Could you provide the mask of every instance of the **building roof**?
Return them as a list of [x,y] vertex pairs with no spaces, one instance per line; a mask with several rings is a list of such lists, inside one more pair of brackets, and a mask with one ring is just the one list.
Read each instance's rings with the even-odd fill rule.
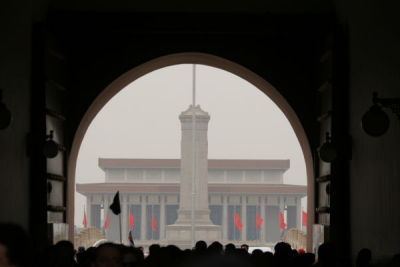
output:
[[[95,193],[114,193],[119,190],[122,193],[179,193],[179,183],[91,183],[87,184],[76,184],[76,191],[85,195]],[[254,194],[284,194],[301,195],[305,196],[307,192],[307,186],[301,185],[275,184],[213,184],[208,184],[208,189],[209,193],[237,193],[241,194],[245,193]]]
[[[211,169],[276,169],[285,170],[289,169],[290,165],[290,159],[280,160],[266,160],[232,159],[208,159],[208,168]],[[169,168],[173,168],[180,169],[180,159],[143,159],[103,158],[99,158],[98,164],[101,169],[116,168],[163,168],[161,169]]]

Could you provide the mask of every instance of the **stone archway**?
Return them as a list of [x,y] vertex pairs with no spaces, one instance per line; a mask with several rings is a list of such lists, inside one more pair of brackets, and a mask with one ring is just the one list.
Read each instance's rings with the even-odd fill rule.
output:
[[[314,196],[314,188],[313,163],[311,149],[304,129],[298,117],[295,112],[279,92],[274,87],[261,77],[248,69],[238,64],[220,57],[208,54],[200,53],[179,53],[165,56],[154,59],[132,69],[122,75],[105,88],[95,100],[84,115],[76,132],[73,141],[68,164],[68,195],[67,218],[69,226],[69,238],[73,241],[74,217],[74,205],[75,173],[79,149],[86,132],[91,122],[109,100],[132,82],[148,73],[164,67],[180,64],[199,64],[206,65],[224,70],[234,74],[247,81],[259,89],[277,105],[285,115],[290,123],[299,141],[304,157],[306,167],[307,181],[307,196]],[[312,243],[312,223],[314,220],[314,212],[308,212],[307,239],[307,249],[311,251]],[[312,197],[308,202],[308,211],[314,211],[314,205]]]

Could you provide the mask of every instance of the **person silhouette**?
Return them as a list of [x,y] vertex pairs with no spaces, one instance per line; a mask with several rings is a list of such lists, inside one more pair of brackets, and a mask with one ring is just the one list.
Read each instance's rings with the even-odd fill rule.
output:
[[363,248],[358,252],[356,260],[356,267],[365,267],[370,266],[370,262],[372,257],[372,253],[371,250],[367,249],[368,248]]

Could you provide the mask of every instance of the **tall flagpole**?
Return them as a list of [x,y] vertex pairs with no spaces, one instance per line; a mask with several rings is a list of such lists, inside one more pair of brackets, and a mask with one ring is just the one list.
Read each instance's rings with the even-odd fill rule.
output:
[[196,130],[195,132],[196,126],[195,106],[196,104],[196,66],[197,65],[193,64],[192,83],[193,81],[192,88],[192,142],[192,152],[193,150],[192,157],[192,200],[191,221],[191,229],[192,245],[194,248],[195,242],[195,224],[194,226],[195,218],[195,193],[196,195],[195,189],[196,189],[195,185],[196,175],[197,170],[196,169],[196,148],[195,137]]

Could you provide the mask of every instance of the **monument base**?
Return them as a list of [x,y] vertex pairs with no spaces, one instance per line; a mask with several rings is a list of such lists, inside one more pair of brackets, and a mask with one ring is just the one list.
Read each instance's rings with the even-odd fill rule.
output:
[[[182,249],[187,249],[187,248],[191,249],[194,245],[192,241],[192,225],[188,224],[174,224],[166,226],[166,239],[169,244],[173,244],[178,246]],[[194,226],[194,234],[195,242],[201,240],[206,241],[208,245],[213,242],[221,240],[222,236],[221,226],[211,224],[203,225],[198,224]]]
[[[196,209],[194,213],[194,219],[195,225],[201,225],[205,226],[208,225],[215,226],[210,219],[210,210],[208,209]],[[179,210],[178,211],[178,217],[175,223],[177,225],[191,225],[192,219],[192,211],[187,209],[181,209]]]

